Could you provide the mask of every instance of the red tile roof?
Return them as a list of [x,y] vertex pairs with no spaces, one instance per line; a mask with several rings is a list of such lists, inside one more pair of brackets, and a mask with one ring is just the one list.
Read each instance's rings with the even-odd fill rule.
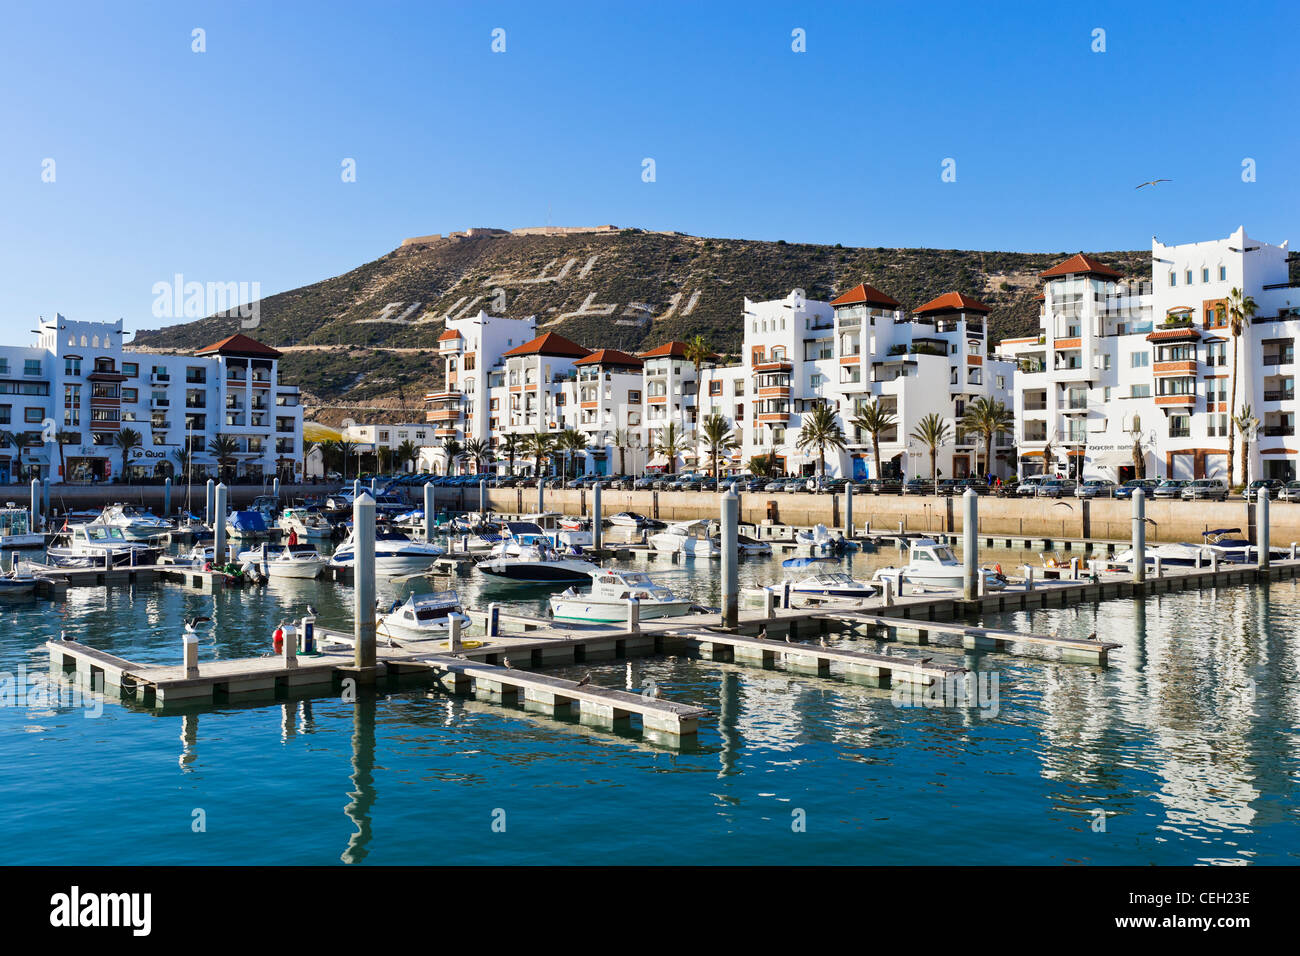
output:
[[1122,278],[1122,274],[1081,253],[1079,253],[1039,274],[1041,278],[1048,278],[1059,277],[1074,274],[1093,274],[1106,277],[1117,278]]
[[639,368],[644,365],[643,360],[624,352],[613,349],[600,349],[574,363],[575,365],[612,366]]
[[864,283],[859,284],[831,301],[831,306],[856,304],[861,303],[896,309],[902,307],[898,301],[869,285]]
[[242,334],[238,333],[196,351],[194,355],[218,354],[250,357],[278,359],[282,355],[279,351],[254,340]]
[[438,336],[438,342],[462,338],[459,332],[453,329],[448,329]]
[[686,344],[676,341],[670,341],[651,350],[640,354],[641,358],[661,357],[686,358]]
[[580,358],[589,355],[590,351],[556,333],[547,333],[504,353],[505,357],[519,356],[536,354],[559,357],[571,357]]
[[1175,340],[1184,338],[1189,339],[1199,339],[1200,335],[1199,331],[1193,327],[1188,326],[1179,328],[1164,330],[1157,330],[1153,331],[1146,336],[1147,341],[1154,341]]
[[947,312],[958,312],[962,311],[988,313],[990,308],[978,300],[959,292],[948,292],[928,302],[914,310],[915,314],[929,314]]

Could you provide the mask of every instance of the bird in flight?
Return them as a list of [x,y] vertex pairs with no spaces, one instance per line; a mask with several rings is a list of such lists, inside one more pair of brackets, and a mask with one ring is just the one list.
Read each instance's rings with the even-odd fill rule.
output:
[[1139,189],[1145,187],[1145,186],[1154,185],[1161,182],[1166,182],[1173,181],[1170,179],[1158,179],[1146,182],[1145,182],[1134,188]]
[[578,682],[577,686],[580,687],[585,686],[590,683],[592,674],[588,671],[583,678]]

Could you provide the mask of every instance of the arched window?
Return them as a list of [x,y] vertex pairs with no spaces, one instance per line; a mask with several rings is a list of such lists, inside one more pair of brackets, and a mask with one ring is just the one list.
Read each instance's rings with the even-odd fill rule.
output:
[[80,338],[80,344],[82,348],[87,347],[88,343],[87,336],[83,333]]
[[99,348],[99,339],[98,335],[94,335],[92,339],[92,348]]
[[774,362],[783,362],[786,358],[786,349],[782,346],[774,346],[771,351],[771,360]]

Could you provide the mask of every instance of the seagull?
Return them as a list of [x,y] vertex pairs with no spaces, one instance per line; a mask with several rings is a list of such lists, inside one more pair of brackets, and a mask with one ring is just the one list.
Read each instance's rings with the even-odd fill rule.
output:
[[1095,641],[1097,638],[1097,632],[1095,631],[1088,635],[1087,640],[1091,641]]
[[824,636],[819,640],[820,646],[824,648],[828,646],[827,642]]
[[306,606],[306,610],[308,615],[314,617],[316,616],[317,612],[314,606],[309,603]]
[[583,678],[576,684],[579,687],[585,686],[590,683],[591,677],[591,673],[587,672]]
[[790,636],[788,631],[784,637],[785,643],[789,644],[793,643]]
[[931,662],[935,659],[931,657],[921,658],[920,663],[923,665]]
[[502,660],[502,666],[508,669],[513,669],[513,666],[511,662],[508,657],[503,655]]
[[189,618],[184,619],[186,630],[188,632],[194,632],[198,624],[212,621],[211,617],[201,616],[197,617]]
[[759,640],[767,640],[767,631],[765,626],[760,629],[760,631],[757,636]]
[[1140,189],[1146,186],[1155,185],[1161,182],[1165,182],[1172,181],[1171,179],[1155,179],[1157,180],[1148,181],[1138,185],[1134,189]]

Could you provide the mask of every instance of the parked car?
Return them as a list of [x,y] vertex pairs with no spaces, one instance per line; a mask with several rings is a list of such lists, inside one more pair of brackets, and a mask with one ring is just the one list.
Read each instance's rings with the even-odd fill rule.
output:
[[1247,487],[1243,489],[1242,495],[1245,500],[1255,500],[1262,489],[1270,499],[1277,498],[1284,485],[1280,479],[1258,479],[1249,483]]
[[[894,478],[878,478],[871,479],[865,483],[865,488],[874,494],[901,494],[903,490],[903,484],[901,480]],[[854,491],[858,491],[857,486]]]
[[950,496],[962,490],[960,487],[964,479],[949,478],[941,479],[938,483],[936,493],[943,496]]
[[905,495],[913,494],[918,495],[925,495],[932,494],[934,490],[933,484],[930,479],[922,478],[918,476],[910,479],[902,486],[901,493]]
[[1226,501],[1229,491],[1227,484],[1224,480],[1215,478],[1195,479],[1182,489],[1181,496],[1182,500],[1203,500]]
[[1032,496],[1036,495],[1038,488],[1047,477],[1043,475],[1031,475],[1019,480],[1016,489],[1016,494],[1024,496]]
[[830,477],[823,480],[814,477],[807,480],[805,486],[807,491],[819,493],[829,493],[833,494],[842,493],[845,487],[849,483],[847,478],[841,477]]
[[1075,495],[1076,483],[1073,479],[1065,478],[1050,478],[1038,484],[1035,495],[1039,497],[1060,498]]
[[1108,479],[1099,479],[1095,478],[1086,480],[1079,484],[1075,493],[1078,498],[1110,497],[1114,496],[1116,486],[1114,482]]
[[1183,488],[1190,484],[1189,480],[1183,479],[1166,479],[1158,484],[1150,493],[1151,497],[1160,499],[1171,498],[1180,498]]
[[1130,499],[1134,491],[1141,488],[1146,496],[1150,496],[1152,492],[1160,483],[1158,479],[1132,479],[1117,487],[1114,491],[1114,497],[1118,499]]
[[1294,480],[1287,483],[1279,494],[1279,499],[1291,502],[1300,501],[1300,480]]
[[989,493],[990,489],[987,480],[972,476],[967,478],[959,479],[956,487],[953,492],[954,495],[963,495],[968,490],[972,490],[978,495],[984,495]]

